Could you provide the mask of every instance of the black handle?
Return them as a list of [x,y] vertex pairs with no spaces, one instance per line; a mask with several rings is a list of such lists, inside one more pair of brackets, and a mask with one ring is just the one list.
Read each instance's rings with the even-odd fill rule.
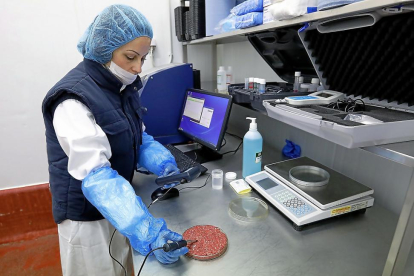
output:
[[187,242],[186,240],[183,240],[179,241],[175,241],[167,243],[163,245],[163,250],[166,252],[172,251],[187,246]]

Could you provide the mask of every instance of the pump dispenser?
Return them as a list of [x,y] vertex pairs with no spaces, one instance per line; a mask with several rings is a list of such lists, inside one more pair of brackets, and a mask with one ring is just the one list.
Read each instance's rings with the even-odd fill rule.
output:
[[263,139],[260,133],[258,132],[257,127],[256,118],[247,117],[246,119],[251,120],[249,131],[245,135],[243,139],[243,163],[242,174],[243,178],[247,177],[247,176],[261,171],[262,149],[263,143]]

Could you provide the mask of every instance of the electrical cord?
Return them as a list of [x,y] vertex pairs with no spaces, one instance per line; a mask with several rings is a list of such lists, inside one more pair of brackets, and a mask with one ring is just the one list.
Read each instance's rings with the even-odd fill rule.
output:
[[224,147],[227,143],[226,139],[224,138],[223,137],[224,144],[221,145],[221,147]]
[[125,275],[126,276],[127,274],[125,267],[116,259],[112,256],[111,251],[111,245],[114,235],[117,230],[118,229],[115,229],[111,237],[109,245],[109,253],[110,257],[120,265],[124,271]]
[[338,100],[335,102],[331,103],[327,105],[327,108],[331,108],[339,110],[346,112],[355,112],[358,106],[358,105],[362,105],[362,106],[361,110],[364,111],[365,109],[365,104],[363,100],[361,99],[357,99],[347,98],[343,100]]
[[[124,266],[116,259],[112,256],[111,251],[111,246],[114,235],[117,230],[118,229],[115,229],[111,237],[109,245],[109,251],[110,257],[120,265],[124,271],[125,275],[126,276],[126,270]],[[168,189],[166,193],[165,193],[161,196],[152,201],[147,207],[148,209],[152,206],[151,205],[163,198],[174,186]],[[148,254],[144,260],[144,262],[141,267],[140,272],[142,268],[145,261],[149,254],[156,250],[161,248],[162,250],[162,247],[155,249],[149,253]]]
[[139,276],[145,263],[147,259],[150,254],[157,250],[163,249],[163,247],[160,247],[156,248],[150,251],[145,257],[143,262],[137,275],[138,276]]
[[243,143],[243,138],[237,135],[227,132],[225,133],[231,136],[236,137],[242,140],[236,149],[237,150],[229,151],[221,154],[223,155],[231,153],[236,154],[234,153],[238,153],[237,152]]
[[234,134],[227,132],[225,133],[231,136],[236,137],[242,140],[243,140],[243,138],[235,134]]
[[234,153],[238,153],[237,152],[243,143],[243,141],[241,141],[237,148],[235,149],[237,150],[229,151],[221,154],[223,155],[231,153],[236,154]]
[[202,186],[195,186],[185,187],[178,190],[180,191],[186,189],[199,189],[204,187],[205,185],[206,187],[207,182],[211,175],[212,174],[208,174],[208,176],[205,182]]

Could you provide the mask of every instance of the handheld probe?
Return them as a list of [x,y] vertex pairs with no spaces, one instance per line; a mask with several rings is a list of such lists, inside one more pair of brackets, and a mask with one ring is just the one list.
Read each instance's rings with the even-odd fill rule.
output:
[[179,241],[175,241],[169,242],[164,244],[162,248],[165,252],[168,252],[174,250],[179,249],[195,242],[197,242],[197,240],[183,240]]

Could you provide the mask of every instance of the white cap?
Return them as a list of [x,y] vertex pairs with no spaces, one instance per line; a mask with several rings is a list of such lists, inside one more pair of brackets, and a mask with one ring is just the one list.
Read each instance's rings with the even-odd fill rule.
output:
[[219,66],[219,70],[224,70],[224,66]]
[[260,79],[259,82],[261,84],[266,84],[266,80],[264,79]]
[[256,83],[259,82],[259,78],[254,78],[254,82]]
[[228,66],[228,70],[231,71],[232,70],[232,66]]
[[250,124],[250,129],[248,130],[257,130],[257,127],[256,118],[248,117],[245,118],[248,119],[252,120],[252,122]]
[[299,78],[299,83],[303,83],[304,81],[304,77],[302,76],[300,77]]
[[311,83],[314,84],[319,84],[319,79],[317,78],[312,78]]
[[253,79],[255,78],[251,77],[250,76],[249,81],[253,82],[255,80]]
[[296,71],[295,73],[295,77],[301,76],[301,72],[300,71]]
[[228,172],[225,174],[225,178],[228,180],[232,180],[236,179],[237,175],[235,172]]

